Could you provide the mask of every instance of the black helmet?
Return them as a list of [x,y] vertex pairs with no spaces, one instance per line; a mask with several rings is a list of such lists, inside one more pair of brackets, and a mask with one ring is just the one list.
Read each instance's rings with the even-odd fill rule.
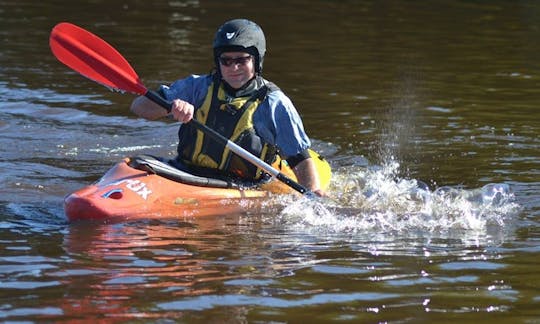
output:
[[236,19],[225,22],[216,33],[213,44],[214,54],[214,60],[217,68],[219,66],[218,59],[223,52],[234,51],[247,52],[255,57],[255,66],[256,72],[260,74],[262,71],[263,61],[266,50],[266,42],[264,34],[261,28],[255,23],[246,19]]

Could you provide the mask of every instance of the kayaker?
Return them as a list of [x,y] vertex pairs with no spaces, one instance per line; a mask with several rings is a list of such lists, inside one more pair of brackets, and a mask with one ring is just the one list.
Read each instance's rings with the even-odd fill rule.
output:
[[[261,28],[255,23],[246,19],[236,19],[225,22],[217,31],[213,43],[213,47],[215,67],[209,75],[193,75],[176,81],[170,85],[162,85],[158,91],[163,97],[172,102],[171,116],[182,123],[180,128],[177,161],[185,165],[208,169],[217,170],[223,174],[249,180],[257,180],[264,176],[263,172],[195,129],[189,122],[193,117],[207,125],[268,163],[272,163],[277,157],[286,160],[293,170],[299,183],[319,195],[324,195],[314,161],[307,152],[311,142],[305,132],[301,118],[291,100],[276,85],[262,77],[263,63],[266,50],[265,36]],[[132,102],[131,111],[141,117],[152,120],[168,116],[163,108],[144,96],[139,96]]]

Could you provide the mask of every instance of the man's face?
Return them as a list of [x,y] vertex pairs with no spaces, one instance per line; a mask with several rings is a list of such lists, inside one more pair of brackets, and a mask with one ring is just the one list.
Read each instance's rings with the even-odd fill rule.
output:
[[250,54],[243,52],[223,52],[219,58],[219,65],[222,77],[230,86],[236,89],[239,89],[255,76],[254,59]]

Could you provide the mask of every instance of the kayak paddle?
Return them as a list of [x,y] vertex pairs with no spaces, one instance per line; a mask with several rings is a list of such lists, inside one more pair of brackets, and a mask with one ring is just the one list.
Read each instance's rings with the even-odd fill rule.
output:
[[[84,76],[103,85],[112,90],[143,95],[158,104],[170,113],[171,104],[154,91],[146,89],[135,71],[123,56],[107,42],[88,31],[70,23],[64,22],[56,25],[51,32],[49,43],[53,53],[59,61]],[[189,121],[197,128],[244,159],[267,172],[290,187],[303,194],[313,194],[308,189],[277,170],[251,153],[195,119]]]

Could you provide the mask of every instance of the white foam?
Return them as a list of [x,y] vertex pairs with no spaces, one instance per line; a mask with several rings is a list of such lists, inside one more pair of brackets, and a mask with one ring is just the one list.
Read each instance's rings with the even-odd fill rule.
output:
[[372,231],[397,233],[401,232],[420,231],[424,232],[467,231],[478,233],[485,233],[491,225],[502,227],[514,216],[520,208],[516,201],[509,185],[503,183],[486,185],[481,188],[467,189],[456,187],[441,187],[432,191],[422,182],[412,179],[403,179],[396,176],[399,165],[396,161],[386,166],[342,170],[335,173],[329,193],[332,198],[315,200],[306,198],[299,199],[290,197],[279,202],[285,206],[276,220],[288,225],[334,232],[363,232]]

